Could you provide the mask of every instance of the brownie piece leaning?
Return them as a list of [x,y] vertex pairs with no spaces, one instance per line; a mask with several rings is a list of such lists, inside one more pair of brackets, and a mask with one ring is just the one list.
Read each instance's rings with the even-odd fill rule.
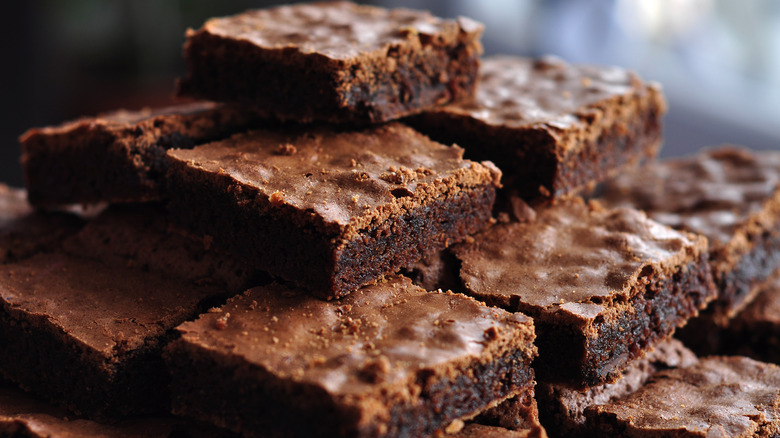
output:
[[31,256],[39,252],[51,250],[57,247],[66,237],[75,233],[83,226],[84,220],[80,216],[66,212],[35,212],[26,200],[26,194],[24,190],[12,188],[0,183],[0,264],[14,262]]
[[199,102],[164,108],[129,111],[122,110],[93,117],[86,117],[56,126],[32,129],[21,136],[22,162],[30,202],[38,207],[77,203],[124,202],[139,202],[159,199],[161,195],[160,186],[166,168],[165,151],[170,148],[189,148],[195,145],[223,138],[259,125],[261,120],[254,111],[206,102]]
[[586,415],[593,428],[593,436],[636,437],[708,437],[717,436],[740,437],[776,437],[780,432],[780,367],[743,357],[709,357],[690,367],[662,371],[654,375],[646,385],[628,397],[607,404],[590,407],[586,410]]
[[173,328],[226,299],[228,294],[221,288],[191,283],[171,275],[103,264],[97,261],[60,253],[44,253],[13,264],[0,265],[0,352],[0,374],[47,400],[93,418],[105,418],[128,414],[164,412],[169,408],[166,392],[168,380],[160,350],[174,335]]
[[229,433],[209,425],[199,424],[170,416],[148,417],[125,419],[111,423],[101,423],[77,417],[63,409],[52,406],[25,393],[9,384],[0,381],[0,437],[37,438],[83,438],[90,437],[113,438],[142,438],[229,437]]
[[391,120],[435,106],[471,96],[475,85],[482,46],[479,41],[483,25],[468,19],[446,20],[431,16],[428,12],[403,9],[390,10],[344,2],[302,4],[250,11],[234,16],[210,19],[198,31],[188,30],[184,53],[188,67],[187,75],[178,82],[178,94],[218,101],[239,102],[251,105],[271,117],[284,120],[371,123]]
[[476,160],[493,160],[505,173],[504,185],[519,196],[533,203],[576,193],[585,187],[602,181],[657,154],[661,144],[661,117],[667,109],[659,85],[645,83],[636,75],[620,68],[570,64],[552,57],[533,59],[500,56],[483,59],[480,71],[480,79],[474,99],[430,110],[407,120],[409,124],[445,144],[457,144],[465,148],[467,157]]
[[228,301],[226,305],[178,328],[182,337],[169,345],[165,357],[173,379],[172,388],[174,413],[212,422],[247,436],[338,436],[342,437],[427,436],[444,429],[455,420],[472,415],[509,397],[533,391],[534,377],[530,363],[536,355],[532,319],[489,307],[459,294],[423,291],[403,276],[392,276],[356,291],[339,301],[321,301],[298,289],[290,289],[278,284],[252,289]]
[[649,219],[643,213],[630,209],[605,210],[576,198],[537,210],[534,218],[528,222],[500,223],[452,249],[460,263],[460,275],[465,293],[494,306],[524,313],[534,318],[537,329],[539,353],[535,366],[539,381],[559,383],[578,388],[585,388],[617,380],[626,367],[669,336],[716,296],[707,257],[707,242],[703,237],[673,230]]
[[625,397],[641,388],[653,374],[661,370],[691,366],[698,362],[698,358],[678,340],[670,339],[657,345],[653,351],[647,353],[646,357],[633,361],[617,381],[588,388],[583,392],[562,385],[547,383],[538,383],[536,392],[539,403],[541,422],[545,424],[551,435],[564,437],[589,437],[591,432],[585,417],[585,410],[590,406],[605,404]]
[[629,206],[643,210],[652,218],[673,228],[703,235],[709,240],[711,266],[719,294],[707,317],[723,326],[754,297],[758,287],[780,266],[780,152],[755,152],[747,149],[728,146],[704,151],[694,156],[653,162],[634,175],[624,174],[606,184],[601,202],[609,206]]
[[341,297],[361,286],[458,241],[488,225],[501,173],[490,162],[478,163],[462,159],[463,149],[436,144],[407,126],[394,123],[359,131],[339,132],[326,127],[313,128],[306,132],[261,130],[186,150],[169,150],[170,170],[168,179],[171,216],[180,224],[194,233],[212,236],[214,243],[244,258],[258,268],[308,289],[323,298]]

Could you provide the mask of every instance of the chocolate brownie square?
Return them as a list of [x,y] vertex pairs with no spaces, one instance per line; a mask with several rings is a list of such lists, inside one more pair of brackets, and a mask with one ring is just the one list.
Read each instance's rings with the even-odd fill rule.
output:
[[80,216],[66,212],[38,212],[33,210],[26,200],[26,194],[24,190],[12,188],[0,183],[0,264],[14,262],[31,256],[39,252],[52,250],[61,244],[62,240],[75,233],[83,226],[84,220]]
[[483,25],[465,18],[446,20],[431,16],[428,12],[399,9],[391,10],[345,2],[330,2],[282,6],[269,9],[248,11],[238,15],[208,20],[198,31],[188,30],[184,52],[189,72],[178,84],[178,94],[219,101],[238,102],[252,105],[264,114],[284,120],[373,123],[391,120],[437,105],[451,102],[471,95],[476,81],[481,45],[479,41]]
[[721,351],[725,353],[745,355],[763,361],[780,364],[780,276],[775,276],[759,289],[759,293],[755,299],[723,328],[721,334],[722,339]]
[[477,413],[506,398],[533,391],[534,379],[530,364],[536,354],[532,319],[489,307],[459,294],[423,291],[403,276],[393,276],[356,291],[339,301],[321,301],[298,289],[290,289],[278,284],[252,289],[228,301],[224,307],[178,327],[182,337],[168,346],[165,357],[172,375],[173,412],[213,423],[248,436],[341,436],[345,437],[426,436],[445,429],[453,421]]
[[539,380],[586,388],[617,380],[624,369],[670,335],[716,296],[707,259],[707,242],[703,237],[673,230],[647,218],[643,213],[630,209],[606,210],[577,198],[538,209],[530,222],[500,223],[452,249],[460,263],[460,273],[465,293],[489,304],[513,311],[520,311],[534,318],[538,336],[539,357],[535,364]]
[[589,407],[608,403],[626,397],[641,388],[656,372],[667,369],[691,366],[698,362],[698,358],[678,340],[670,339],[659,344],[643,358],[634,360],[617,381],[588,388],[583,392],[559,384],[545,383],[538,384],[536,392],[542,421],[553,436],[578,437],[587,437],[592,433],[585,418],[585,410]]
[[692,157],[670,159],[649,164],[639,172],[621,175],[605,185],[601,202],[609,206],[629,206],[643,210],[652,218],[673,228],[703,235],[709,240],[711,266],[720,294],[709,311],[708,318],[722,326],[754,297],[758,287],[780,266],[780,152],[758,152],[730,146],[706,150]]
[[709,357],[690,367],[657,372],[646,385],[627,397],[607,404],[590,407],[586,410],[586,416],[594,429],[593,436],[634,437],[710,437],[717,436],[740,437],[776,437],[780,432],[780,367],[743,357]]
[[50,206],[77,203],[122,202],[138,202],[160,199],[162,179],[166,169],[165,150],[172,148],[189,148],[195,145],[220,139],[258,125],[261,120],[254,111],[206,102],[199,102],[170,107],[132,111],[122,110],[93,117],[87,117],[50,127],[31,129],[20,138],[22,146],[22,162],[30,202],[37,206]]
[[212,236],[214,244],[242,257],[257,268],[306,288],[323,298],[341,297],[361,286],[461,240],[488,225],[500,173],[490,162],[478,163],[462,159],[463,149],[438,144],[402,124],[392,123],[357,131],[339,131],[326,127],[313,128],[305,132],[284,130],[260,130],[186,150],[169,150],[170,213],[178,223],[195,234]]
[[501,56],[483,59],[476,95],[473,99],[430,110],[409,119],[408,123],[441,143],[464,146],[468,158],[478,160],[492,160],[505,172],[505,187],[531,203],[576,193],[587,186],[600,182],[657,154],[661,143],[661,118],[667,109],[659,85],[645,83],[635,74],[620,68],[570,64],[553,57],[533,59]]
[[169,275],[116,266],[61,253],[44,253],[13,264],[0,265],[0,346],[0,374],[49,401],[90,417],[105,418],[128,414],[165,412],[169,409],[167,391],[168,378],[160,350],[174,335],[173,328],[224,300],[227,294],[220,288],[197,285]]

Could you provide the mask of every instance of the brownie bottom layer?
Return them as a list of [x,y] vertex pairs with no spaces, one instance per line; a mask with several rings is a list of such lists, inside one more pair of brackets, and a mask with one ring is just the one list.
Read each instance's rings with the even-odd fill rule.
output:
[[259,207],[254,207],[251,199],[237,198],[235,194],[219,193],[209,198],[202,193],[199,181],[190,181],[172,189],[177,191],[177,198],[168,206],[175,221],[196,233],[211,235],[215,244],[246,259],[248,264],[294,283],[313,292],[321,298],[341,297],[387,273],[395,272],[404,266],[409,266],[426,256],[457,242],[487,226],[492,216],[491,211],[495,197],[495,188],[491,185],[454,190],[453,194],[401,214],[393,216],[372,229],[365,230],[349,241],[344,242],[337,232],[316,229],[310,225],[300,225],[301,217],[308,214],[300,211],[266,213]]
[[149,346],[109,359],[98,354],[87,350],[57,330],[48,327],[45,316],[26,317],[25,321],[15,317],[4,306],[0,306],[0,374],[43,398],[77,413],[99,419],[108,419],[124,415],[167,412],[169,405],[167,387],[169,381],[159,347]]
[[[703,258],[689,264],[671,278],[653,278],[643,291],[638,293],[621,309],[617,309],[613,318],[596,317],[589,328],[564,326],[557,320],[538,315],[537,322],[539,357],[534,365],[539,381],[556,382],[579,388],[594,386],[614,381],[621,377],[621,373],[633,360],[644,355],[645,351],[668,337],[714,298],[715,292],[711,284],[711,273],[709,265]],[[593,332],[593,336],[586,335],[582,332]]]
[[[274,378],[262,369],[245,365],[237,366],[220,362],[174,343],[166,355],[173,378],[172,388],[174,413],[210,422],[248,436],[283,437],[339,436],[348,437],[408,437],[427,436],[445,428],[453,420],[476,413],[493,401],[502,400],[521,391],[533,388],[533,374],[528,356],[519,350],[488,363],[479,363],[467,369],[457,370],[450,378],[420,371],[416,384],[422,390],[416,401],[389,397],[384,399],[373,398],[361,400],[359,396],[335,398],[318,386]],[[372,417],[372,410],[378,404],[389,409],[389,416]]]

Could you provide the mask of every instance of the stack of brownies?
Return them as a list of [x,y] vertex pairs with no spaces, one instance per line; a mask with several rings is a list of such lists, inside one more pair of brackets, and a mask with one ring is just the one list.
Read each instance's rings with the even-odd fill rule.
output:
[[445,20],[420,11],[388,10],[342,2],[285,6],[211,20],[186,36],[187,75],[177,83],[177,94],[198,100],[172,108],[113,113],[29,131],[22,137],[26,192],[0,185],[0,436],[228,436],[463,437],[624,436],[778,436],[780,432],[780,367],[769,363],[780,361],[780,257],[780,155],[724,146],[687,159],[656,162],[665,105],[660,88],[621,68],[572,65],[555,58],[481,57],[481,25],[469,19]]

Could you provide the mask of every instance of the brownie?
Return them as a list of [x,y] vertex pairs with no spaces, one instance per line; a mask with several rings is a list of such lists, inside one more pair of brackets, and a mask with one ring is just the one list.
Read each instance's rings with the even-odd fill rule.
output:
[[218,429],[212,426],[187,422],[181,419],[169,416],[148,417],[125,419],[112,423],[101,423],[77,417],[62,409],[52,406],[33,397],[6,383],[0,381],[0,436],[11,438],[82,438],[91,437],[114,438],[170,438],[230,436],[229,432]]
[[169,275],[107,265],[100,262],[60,253],[44,253],[13,264],[0,265],[0,355],[0,374],[44,398],[78,413],[95,418],[107,418],[127,414],[163,412],[170,408],[166,390],[168,380],[160,350],[174,335],[173,328],[226,299],[224,290],[209,286],[200,286]]
[[240,293],[250,287],[270,282],[266,274],[252,269],[243,259],[217,251],[208,239],[196,238],[172,226],[166,217],[164,205],[153,204],[126,204],[112,205],[91,221],[79,232],[62,243],[66,252],[80,256],[95,259],[107,264],[156,272],[200,285],[212,285],[234,294]]
[[690,367],[662,371],[654,375],[648,383],[630,396],[604,405],[590,407],[586,411],[587,420],[594,423],[594,436],[637,437],[710,437],[717,436],[740,437],[777,437],[780,433],[780,367],[743,357],[709,357]]
[[459,432],[443,436],[450,438],[546,438],[547,434],[537,429],[532,429],[514,430],[505,428],[498,426],[492,426],[475,423],[465,425]]
[[182,337],[168,346],[166,360],[172,375],[173,412],[213,423],[248,436],[336,436],[347,437],[392,436],[426,436],[446,428],[452,421],[472,415],[508,397],[533,391],[534,379],[530,363],[536,355],[532,319],[489,307],[459,294],[423,291],[403,276],[392,276],[356,291],[339,301],[321,301],[298,289],[291,289],[278,284],[256,288],[228,301],[222,308],[178,327]]
[[539,413],[534,391],[529,391],[510,398],[494,406],[487,409],[468,422],[467,427],[471,424],[477,424],[512,431],[522,432],[529,437],[546,437],[547,434],[545,428],[540,424]]
[[254,111],[208,102],[197,102],[170,107],[135,111],[118,111],[93,117],[87,117],[50,127],[31,129],[20,138],[22,146],[22,162],[30,202],[38,207],[76,203],[119,202],[136,202],[160,199],[162,179],[166,169],[165,150],[172,148],[189,148],[195,145],[223,138],[260,124],[261,120]]
[[535,59],[500,56],[483,59],[476,95],[473,99],[430,110],[409,119],[408,123],[440,142],[464,146],[468,158],[478,160],[493,160],[505,173],[505,186],[518,196],[534,203],[575,193],[657,154],[661,143],[661,118],[667,109],[659,85],[645,83],[634,73],[615,67],[573,65],[551,56]]
[[731,354],[742,354],[763,361],[780,364],[780,276],[775,276],[762,286],[756,298],[730,322],[728,326],[722,330],[722,340],[721,351]]
[[491,210],[500,173],[490,162],[478,163],[462,159],[463,149],[437,144],[403,125],[392,123],[357,131],[339,131],[326,127],[313,128],[305,132],[281,130],[258,130],[187,150],[172,150],[167,154],[171,161],[169,179],[171,216],[184,228],[213,237],[214,244],[242,257],[257,268],[306,288],[322,298],[340,297],[388,273],[392,273],[485,227],[491,219]]
[[35,212],[27,202],[25,190],[12,188],[0,183],[0,264],[14,262],[31,256],[39,252],[52,250],[58,246],[66,237],[75,233],[83,226],[84,220],[77,215],[66,212]]
[[670,339],[659,344],[643,358],[636,360],[629,365],[616,382],[591,387],[583,392],[560,385],[548,383],[539,383],[536,391],[539,404],[541,420],[553,436],[580,437],[588,437],[590,432],[585,416],[585,409],[591,406],[605,404],[633,393],[645,384],[654,373],[666,369],[692,366],[699,359],[679,341],[674,339]]
[[703,151],[694,156],[673,159],[652,163],[637,173],[621,175],[605,185],[602,202],[611,206],[631,206],[646,211],[649,217],[677,229],[704,235],[709,239],[711,265],[716,284],[719,289],[719,297],[710,310],[708,318],[723,326],[754,296],[758,286],[780,265],[780,152],[757,152],[742,148],[728,146]]
[[618,380],[623,369],[670,335],[716,296],[707,259],[707,242],[703,237],[673,230],[649,219],[641,212],[625,208],[606,210],[576,198],[538,209],[533,220],[526,222],[500,223],[452,249],[460,263],[460,276],[466,293],[490,305],[524,313],[534,318],[538,335],[539,359],[534,363],[539,380],[584,388]]
[[427,12],[402,9],[391,10],[345,2],[329,2],[283,6],[262,10],[253,10],[234,16],[209,19],[199,31],[188,30],[184,52],[189,72],[178,84],[178,94],[187,96],[248,104],[273,118],[306,122],[315,120],[342,123],[371,123],[387,121],[471,96],[475,86],[482,47],[479,41],[482,31],[482,24],[463,17],[453,20],[434,17]]

